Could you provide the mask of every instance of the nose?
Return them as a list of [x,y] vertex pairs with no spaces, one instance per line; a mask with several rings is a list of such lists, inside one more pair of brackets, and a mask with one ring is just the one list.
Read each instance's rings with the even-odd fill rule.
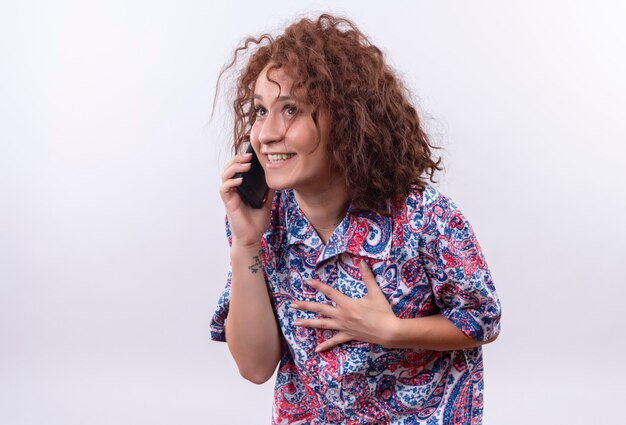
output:
[[278,114],[273,114],[269,113],[266,117],[261,124],[261,128],[258,134],[259,142],[265,144],[279,141],[283,140],[286,129],[285,124]]

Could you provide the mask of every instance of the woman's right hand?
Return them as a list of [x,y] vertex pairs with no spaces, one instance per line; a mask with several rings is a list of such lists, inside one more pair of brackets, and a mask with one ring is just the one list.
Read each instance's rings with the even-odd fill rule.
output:
[[270,188],[267,192],[261,208],[257,209],[251,207],[244,202],[236,188],[242,183],[242,178],[235,179],[234,175],[239,172],[244,172],[249,171],[250,167],[251,154],[237,154],[226,164],[222,177],[222,183],[220,189],[220,195],[224,204],[229,223],[232,236],[232,243],[241,246],[250,246],[260,243],[263,234],[269,224],[269,219],[275,190]]

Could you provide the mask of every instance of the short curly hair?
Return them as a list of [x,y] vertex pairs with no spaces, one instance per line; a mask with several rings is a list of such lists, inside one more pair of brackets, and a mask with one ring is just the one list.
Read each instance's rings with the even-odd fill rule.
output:
[[432,149],[442,149],[433,145],[424,131],[417,112],[410,101],[407,89],[384,59],[384,54],[348,19],[322,13],[316,20],[304,18],[288,26],[281,35],[275,37],[267,33],[257,37],[247,37],[235,51],[231,62],[219,73],[218,86],[223,73],[234,65],[242,52],[249,52],[250,44],[255,46],[245,66],[238,74],[233,108],[235,117],[232,150],[237,154],[248,137],[255,118],[253,99],[255,82],[262,70],[272,61],[272,68],[284,68],[294,79],[291,95],[312,105],[314,109],[313,120],[320,131],[316,112],[321,108],[327,108],[330,113],[329,156],[332,162],[331,168],[343,175],[352,204],[352,213],[372,211],[389,216],[388,201],[400,201],[411,193],[413,184],[423,191],[429,180],[435,183],[434,173],[443,169],[441,158],[432,159]]

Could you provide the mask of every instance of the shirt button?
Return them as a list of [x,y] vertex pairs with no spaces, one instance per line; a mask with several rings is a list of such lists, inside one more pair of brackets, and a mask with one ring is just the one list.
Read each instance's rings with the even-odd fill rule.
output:
[[333,337],[333,333],[332,330],[324,330],[322,333],[323,338],[327,340]]

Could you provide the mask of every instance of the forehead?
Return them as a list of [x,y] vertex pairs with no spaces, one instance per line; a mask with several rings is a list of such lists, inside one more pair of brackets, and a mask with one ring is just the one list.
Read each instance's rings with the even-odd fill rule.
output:
[[255,94],[258,94],[264,97],[267,95],[273,97],[280,95],[289,95],[293,81],[293,78],[287,73],[283,67],[277,68],[269,69],[273,64],[270,63],[261,71],[255,82]]

